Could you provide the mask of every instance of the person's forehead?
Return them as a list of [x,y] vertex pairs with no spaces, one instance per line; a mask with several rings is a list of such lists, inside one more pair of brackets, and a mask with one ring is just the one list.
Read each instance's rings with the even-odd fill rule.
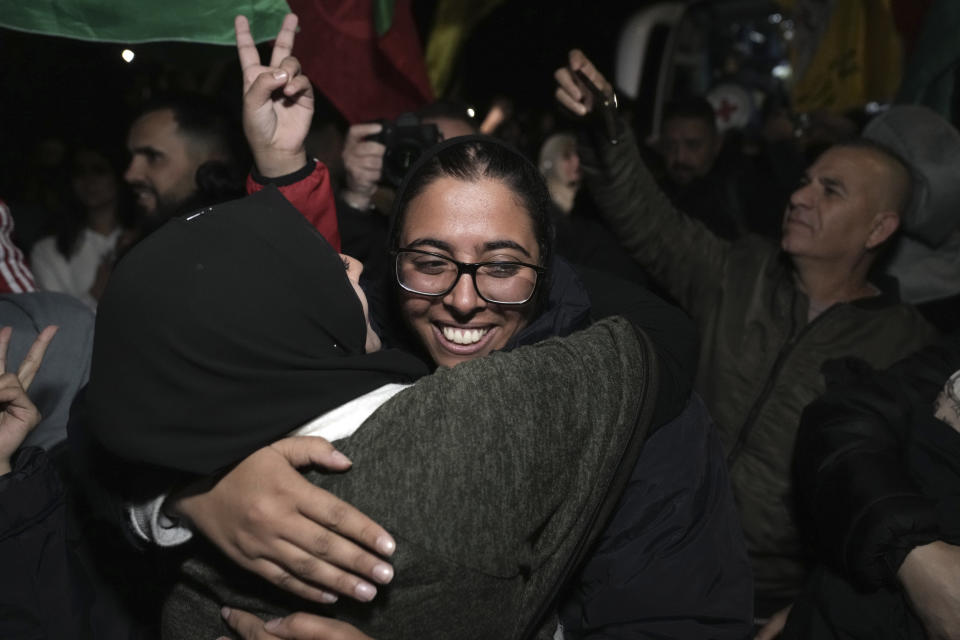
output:
[[669,119],[664,122],[662,134],[664,137],[677,138],[701,138],[711,136],[713,132],[709,125],[700,118],[692,117],[681,117],[677,116]]
[[180,131],[173,113],[169,108],[145,113],[138,118],[131,127],[128,139],[128,144],[131,148],[139,146],[156,146],[185,145],[187,141]]
[[878,188],[885,186],[878,181],[883,180],[886,168],[884,160],[878,153],[866,148],[844,147],[834,147],[824,152],[812,165],[809,172],[812,176],[819,178],[829,178],[841,181],[851,187]]
[[493,240],[511,239],[524,245],[534,238],[532,217],[522,203],[520,197],[501,181],[493,179],[466,181],[444,176],[434,181],[410,202],[404,221],[403,234],[408,241],[413,239],[409,236],[445,235],[445,240],[454,240],[460,235],[470,235],[473,239],[488,237]]

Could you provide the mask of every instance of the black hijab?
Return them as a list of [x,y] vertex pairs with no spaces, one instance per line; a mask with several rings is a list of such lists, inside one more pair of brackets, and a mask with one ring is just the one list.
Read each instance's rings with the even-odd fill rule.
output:
[[130,460],[201,474],[215,472],[319,415],[384,384],[414,380],[426,371],[420,362],[396,350],[364,354],[366,329],[361,306],[338,255],[314,228],[272,187],[243,199],[216,206],[170,221],[121,260],[99,305],[90,382],[86,396],[89,427],[108,449]]

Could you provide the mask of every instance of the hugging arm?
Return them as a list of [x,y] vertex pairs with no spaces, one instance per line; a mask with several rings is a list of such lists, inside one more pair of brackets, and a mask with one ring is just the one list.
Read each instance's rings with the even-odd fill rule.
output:
[[254,158],[255,166],[246,183],[247,193],[254,193],[268,184],[274,184],[288,200],[295,203],[310,223],[339,251],[340,238],[329,172],[321,162],[308,160],[305,145],[314,114],[314,101],[311,83],[301,72],[300,62],[292,55],[298,17],[289,13],[285,18],[274,45],[268,65],[262,64],[245,16],[237,16],[235,23],[237,50],[243,77],[243,128]]
[[[582,558],[615,505],[648,431],[656,385],[656,369],[650,344],[623,320],[612,318],[574,335],[490,355],[429,376],[396,396],[374,413],[355,434],[339,445],[355,462],[349,474],[309,476],[383,521],[397,538],[396,576],[380,598],[361,606],[344,599],[324,609],[286,601],[257,584],[236,582],[236,570],[221,561],[218,554],[202,553],[183,566],[183,578],[168,603],[163,619],[196,628],[219,621],[219,603],[242,609],[266,619],[299,610],[309,613],[329,612],[375,637],[403,637],[403,630],[417,629],[418,637],[532,637],[531,631],[548,622],[556,590]],[[608,382],[600,387],[591,383],[600,376]]]
[[169,508],[174,514],[183,516],[236,563],[278,586],[307,599],[319,602],[334,602],[338,593],[362,600],[371,600],[377,592],[374,585],[389,582],[393,574],[392,567],[378,555],[390,556],[395,548],[395,542],[385,530],[358,510],[325,490],[308,482],[296,468],[313,464],[332,470],[346,470],[351,463],[322,437],[293,437],[280,440],[251,454],[211,486],[187,492],[173,500]]
[[[586,184],[604,219],[629,253],[676,301],[696,319],[701,309],[708,310],[712,307],[716,288],[720,280],[730,245],[710,232],[704,225],[677,210],[658,186],[642,160],[637,144],[625,121],[608,107],[598,106],[598,95],[587,86],[587,80],[605,97],[612,97],[612,87],[581,51],[574,50],[569,53],[569,63],[555,72],[557,101],[582,120],[578,146]],[[614,128],[616,144],[612,144],[608,130]],[[601,108],[608,116],[604,119],[596,117]]]

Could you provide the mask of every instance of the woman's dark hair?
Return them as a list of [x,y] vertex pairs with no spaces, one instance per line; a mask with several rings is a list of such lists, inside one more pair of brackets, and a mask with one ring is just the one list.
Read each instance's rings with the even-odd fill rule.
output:
[[135,215],[132,198],[123,178],[126,163],[125,150],[119,137],[97,134],[93,134],[73,140],[71,146],[69,171],[68,208],[58,213],[54,231],[57,251],[69,260],[77,248],[78,240],[87,222],[86,212],[74,193],[72,183],[76,170],[76,162],[81,154],[88,153],[99,156],[105,160],[116,182],[117,190],[117,223],[120,227],[131,228],[135,225]]
[[[394,201],[388,242],[390,251],[399,249],[402,230],[410,203],[436,180],[447,177],[469,182],[487,179],[496,180],[509,188],[530,218],[540,254],[539,264],[548,270],[538,280],[537,290],[528,307],[530,319],[539,316],[546,307],[550,294],[554,248],[554,234],[549,195],[545,182],[536,167],[528,158],[506,143],[488,136],[474,135],[454,138],[441,143],[423,153],[409,171]],[[379,333],[386,343],[414,353],[429,365],[434,365],[419,339],[409,331],[400,303],[400,291],[392,265],[382,264],[377,286],[368,288],[368,297],[374,309],[373,318],[394,318],[395,322],[378,323]]]
[[[399,249],[400,237],[409,204],[432,183],[445,176],[468,182],[490,179],[499,181],[510,189],[530,216],[540,255],[540,266],[550,267],[553,251],[553,228],[548,190],[542,176],[532,162],[518,151],[495,139],[484,136],[466,136],[450,140],[425,153],[407,176],[395,203],[390,236],[390,249]],[[547,282],[540,282],[539,293],[547,289]]]

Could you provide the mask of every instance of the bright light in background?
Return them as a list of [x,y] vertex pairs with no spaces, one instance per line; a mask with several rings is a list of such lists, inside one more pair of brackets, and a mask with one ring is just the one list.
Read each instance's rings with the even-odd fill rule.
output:
[[133,61],[135,57],[135,55],[133,51],[129,49],[124,49],[121,53],[121,57],[125,62],[129,63]]
[[790,64],[786,63],[781,63],[774,67],[771,71],[772,75],[777,78],[781,80],[788,80],[792,75],[792,68]]
[[771,24],[778,24],[782,22],[783,18],[782,14],[778,13],[774,13],[768,16],[768,22]]
[[472,118],[476,117],[476,112],[474,108],[470,107],[468,107],[466,111],[468,116]]

